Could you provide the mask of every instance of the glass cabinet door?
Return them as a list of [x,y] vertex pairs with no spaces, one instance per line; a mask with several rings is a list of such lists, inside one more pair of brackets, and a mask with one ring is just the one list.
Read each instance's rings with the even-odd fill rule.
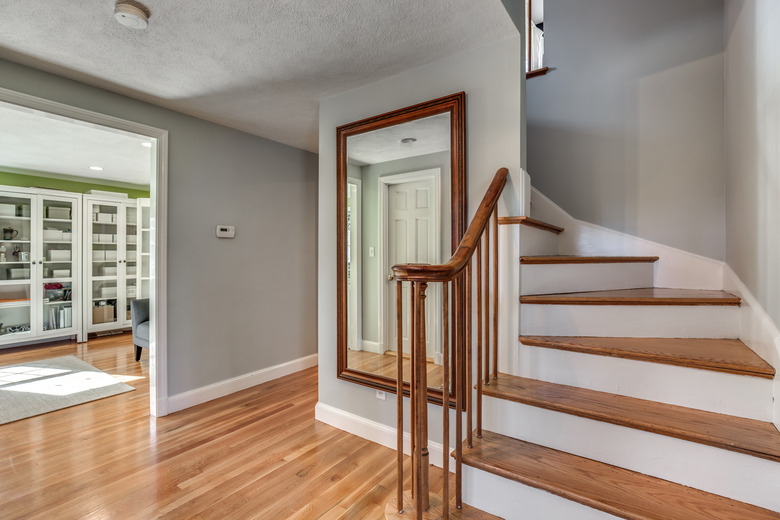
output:
[[139,298],[150,298],[150,278],[151,256],[151,215],[149,199],[139,199],[139,206],[140,234],[139,238],[140,256],[140,261],[138,278],[139,288]]
[[89,252],[91,256],[90,267],[90,292],[88,296],[91,300],[90,310],[91,316],[87,316],[93,325],[110,324],[116,324],[120,315],[117,310],[117,304],[119,285],[119,242],[120,208],[119,204],[99,203],[90,204],[89,221],[89,233],[88,237],[90,245]]
[[33,231],[31,218],[33,206],[33,198],[20,194],[0,194],[0,337],[11,335],[32,335],[31,281],[32,269],[32,237]]
[[139,260],[138,219],[137,207],[135,203],[132,205],[125,205],[126,216],[125,221],[125,258],[124,262],[125,276],[125,320],[129,323],[131,320],[131,314],[130,309],[131,301],[138,297],[137,277]]
[[73,328],[73,281],[75,270],[74,238],[73,225],[76,209],[72,200],[66,200],[42,197],[40,206],[42,215],[41,250],[42,285],[39,290],[41,290],[41,319],[43,331]]

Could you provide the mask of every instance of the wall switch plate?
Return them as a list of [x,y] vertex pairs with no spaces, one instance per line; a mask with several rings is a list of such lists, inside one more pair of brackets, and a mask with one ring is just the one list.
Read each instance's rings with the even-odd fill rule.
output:
[[235,226],[229,225],[216,225],[216,236],[219,238],[235,238]]
[[376,398],[380,400],[386,400],[386,394],[385,392],[380,390],[376,390]]

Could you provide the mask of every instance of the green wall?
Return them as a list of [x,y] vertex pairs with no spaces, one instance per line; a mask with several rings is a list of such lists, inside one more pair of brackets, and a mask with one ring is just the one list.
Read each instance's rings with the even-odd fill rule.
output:
[[10,173],[0,171],[0,185],[19,187],[38,187],[54,189],[77,193],[87,193],[91,190],[99,190],[120,193],[126,193],[129,197],[134,199],[141,198],[149,198],[151,193],[147,190],[142,190],[125,188],[105,185],[89,182],[83,182],[38,176]]

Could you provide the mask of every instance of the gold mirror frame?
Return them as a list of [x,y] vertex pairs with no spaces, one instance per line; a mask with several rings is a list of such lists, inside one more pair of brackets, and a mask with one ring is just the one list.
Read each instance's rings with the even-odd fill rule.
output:
[[[455,251],[466,229],[465,124],[465,92],[454,94],[337,127],[337,329],[337,378],[396,394],[396,379],[350,369],[347,365],[347,245],[346,241],[347,219],[347,139],[352,136],[440,114],[450,113],[451,202],[451,248],[448,257]],[[442,390],[429,388],[429,402],[442,404]],[[404,384],[404,395],[409,395],[409,382]],[[450,402],[455,397],[450,391]]]

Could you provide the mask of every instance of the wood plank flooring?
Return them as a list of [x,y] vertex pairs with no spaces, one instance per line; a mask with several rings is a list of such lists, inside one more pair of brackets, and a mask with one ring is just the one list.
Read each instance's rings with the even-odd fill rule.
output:
[[723,372],[772,379],[775,373],[774,368],[756,354],[740,340],[730,339],[602,337],[520,336],[518,340],[525,345],[637,360]]
[[[347,366],[351,369],[369,373],[389,378],[395,380],[397,371],[397,357],[393,354],[380,354],[364,351],[356,351],[348,350]],[[427,379],[429,388],[441,389],[443,384],[443,374],[441,365],[437,365],[429,360],[426,365],[427,369]],[[409,383],[411,370],[409,358],[405,357],[403,361],[403,380]]]
[[761,508],[599,462],[494,433],[485,430],[481,439],[474,437],[473,449],[469,449],[464,440],[463,463],[491,473],[529,485],[623,518],[640,520],[778,520],[780,514]]
[[725,305],[737,306],[742,302],[740,298],[724,291],[657,288],[640,288],[638,289],[629,289],[536,295],[521,296],[520,303],[531,304],[586,305]]
[[717,447],[774,461],[780,463],[780,433],[772,423],[721,414],[576,387],[563,385],[505,374],[501,374],[499,378],[482,389],[485,395],[641,430]]
[[[127,381],[136,391],[0,426],[0,517],[4,520],[192,519],[281,520],[383,519],[385,505],[395,492],[395,452],[314,420],[314,406],[317,400],[317,372],[315,367],[157,420],[148,416],[148,366],[146,352],[138,364],[135,360],[129,334],[93,340],[81,346],[69,343],[33,348],[0,350],[0,366],[73,354],[109,373],[139,378]],[[442,472],[431,467],[431,490],[440,493]]]

